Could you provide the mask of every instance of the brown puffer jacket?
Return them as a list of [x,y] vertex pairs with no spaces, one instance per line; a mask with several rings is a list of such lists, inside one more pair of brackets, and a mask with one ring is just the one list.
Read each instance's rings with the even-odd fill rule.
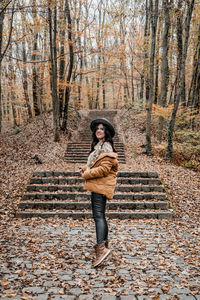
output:
[[116,178],[118,169],[118,165],[117,154],[113,152],[109,153],[102,153],[90,168],[89,170],[86,170],[86,165],[82,168],[84,172],[83,176],[85,180],[84,183],[84,189],[93,192],[101,194],[104,194],[107,198],[108,199],[112,199],[113,197],[116,184]]

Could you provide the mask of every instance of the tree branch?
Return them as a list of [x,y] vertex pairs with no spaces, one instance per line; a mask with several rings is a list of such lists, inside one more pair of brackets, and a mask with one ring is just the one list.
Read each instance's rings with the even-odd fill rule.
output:
[[3,12],[4,14],[4,12],[8,6],[12,1],[13,0],[10,0],[6,5],[0,12],[0,16]]
[[12,9],[11,21],[10,25],[10,29],[8,41],[6,46],[2,54],[0,54],[1,55],[0,57],[1,62],[3,58],[4,57],[7,50],[9,46],[11,39],[12,32],[13,26],[14,9],[15,5],[15,0],[14,1]]

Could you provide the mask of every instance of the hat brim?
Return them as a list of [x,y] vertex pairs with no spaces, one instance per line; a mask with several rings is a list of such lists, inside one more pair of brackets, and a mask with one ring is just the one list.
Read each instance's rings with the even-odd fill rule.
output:
[[114,127],[113,126],[107,119],[103,118],[100,118],[93,120],[90,125],[90,128],[93,132],[94,130],[96,126],[96,125],[101,124],[105,125],[108,129],[110,131],[111,137],[114,137],[115,133]]

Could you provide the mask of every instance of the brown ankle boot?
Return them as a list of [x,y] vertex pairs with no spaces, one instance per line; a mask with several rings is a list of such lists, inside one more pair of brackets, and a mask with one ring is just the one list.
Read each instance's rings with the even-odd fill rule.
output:
[[99,266],[104,259],[109,255],[110,251],[110,250],[105,247],[105,243],[104,242],[102,243],[97,245],[96,250],[95,248],[96,252],[96,258],[93,264],[93,267],[95,267]]

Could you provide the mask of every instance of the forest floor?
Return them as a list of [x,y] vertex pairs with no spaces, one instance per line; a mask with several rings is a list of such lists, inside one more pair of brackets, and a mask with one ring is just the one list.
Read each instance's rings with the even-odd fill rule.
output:
[[[78,171],[79,164],[65,164],[64,157],[69,137],[61,133],[59,144],[53,141],[53,135],[52,120],[50,114],[44,114],[27,125],[17,134],[0,134],[0,199],[1,219],[0,228],[1,238],[0,242],[1,248],[0,298],[5,299],[139,299],[200,299],[200,223],[200,173],[173,164],[158,156],[148,157],[142,153],[145,136],[141,129],[143,125],[139,118],[132,117],[128,130],[120,113],[116,118],[116,125],[125,145],[127,164],[120,166],[120,170],[135,171],[157,171],[166,188],[174,215],[174,220],[129,220],[128,225],[126,220],[109,220],[111,245],[113,252],[106,264],[96,270],[91,268],[91,253],[92,243],[95,239],[93,222],[89,220],[78,221],[55,219],[44,220],[35,218],[23,220],[14,217],[21,194],[33,172],[37,170],[66,170]],[[69,127],[75,130],[70,132],[70,136],[76,133],[76,120],[72,120]],[[36,153],[43,163],[37,165],[34,157]]]

